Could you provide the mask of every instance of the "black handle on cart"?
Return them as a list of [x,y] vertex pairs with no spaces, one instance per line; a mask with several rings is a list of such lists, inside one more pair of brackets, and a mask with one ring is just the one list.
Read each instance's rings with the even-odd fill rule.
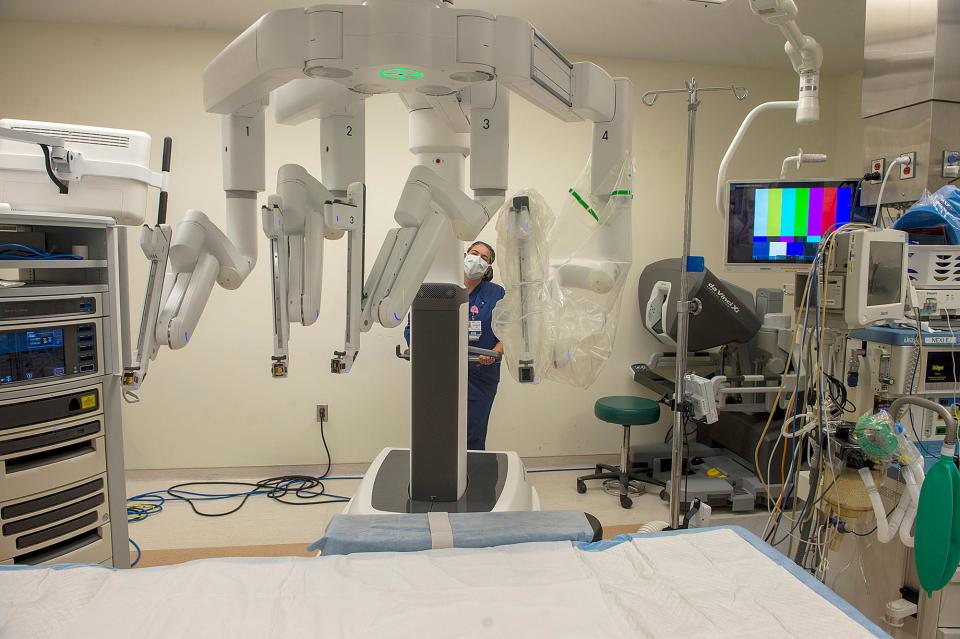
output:
[[[172,149],[172,137],[166,136],[163,141],[161,171],[165,174],[169,174],[171,161]],[[157,222],[159,224],[166,224],[166,219],[168,194],[166,189],[161,189],[159,196]]]
[[[480,356],[486,356],[493,357],[498,362],[502,360],[502,353],[498,351],[471,346],[468,349],[468,360],[472,362],[477,362]],[[401,349],[401,345],[397,344],[395,352],[396,357],[410,361],[410,348]]]

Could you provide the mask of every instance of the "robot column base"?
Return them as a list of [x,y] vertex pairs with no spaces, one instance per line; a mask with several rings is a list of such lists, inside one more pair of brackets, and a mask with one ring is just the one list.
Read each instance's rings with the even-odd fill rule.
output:
[[517,452],[467,451],[467,489],[457,501],[425,501],[412,499],[409,492],[410,460],[410,449],[398,448],[385,448],[374,460],[344,512],[348,514],[374,514],[442,512],[482,512],[535,511],[541,509],[538,493],[526,480],[526,471]]
[[371,465],[345,512],[352,514],[454,512],[525,511],[540,509],[537,493],[526,481],[526,473],[519,455],[514,452],[466,451],[466,332],[461,321],[467,296],[465,288],[457,284],[429,283],[421,287],[412,306],[411,329],[411,449],[388,448],[382,451]]
[[468,298],[465,288],[457,284],[445,283],[425,283],[420,288],[412,304],[411,323],[411,437],[409,487],[410,498],[420,501],[454,502],[464,494],[466,487],[466,361],[464,356],[466,336],[461,324],[461,315]]

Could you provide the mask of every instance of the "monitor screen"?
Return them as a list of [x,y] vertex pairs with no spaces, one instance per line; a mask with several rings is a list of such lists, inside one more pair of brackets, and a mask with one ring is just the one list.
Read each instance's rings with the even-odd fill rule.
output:
[[812,262],[823,234],[846,223],[872,221],[873,211],[859,205],[858,180],[835,180],[831,181],[803,181],[735,182],[730,184],[730,206],[727,225],[727,265],[777,265],[808,264]]
[[0,333],[0,384],[11,383],[65,375],[65,365],[64,332],[62,328],[10,331]]
[[901,268],[905,244],[899,242],[877,241],[866,244],[869,248],[868,263],[867,296],[867,307],[891,305],[901,300],[902,269]]

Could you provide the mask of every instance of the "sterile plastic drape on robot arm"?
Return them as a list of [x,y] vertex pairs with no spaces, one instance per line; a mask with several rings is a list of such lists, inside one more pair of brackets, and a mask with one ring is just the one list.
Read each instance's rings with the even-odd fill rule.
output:
[[593,122],[591,162],[570,193],[558,222],[540,196],[525,190],[529,211],[515,195],[502,209],[497,228],[502,270],[517,268],[503,277],[507,294],[494,311],[494,329],[504,345],[509,370],[520,382],[536,382],[545,377],[583,387],[590,386],[611,351],[623,282],[632,260],[631,204],[632,200],[632,83],[626,78],[611,79],[602,69],[590,63],[571,64],[534,33],[538,54],[551,56],[570,73],[571,94],[566,102],[528,72],[510,78],[510,87],[563,120],[589,119]]
[[549,262],[549,235],[556,218],[540,194],[534,190],[523,190],[513,195],[500,211],[496,225],[499,272],[506,291],[505,297],[497,304],[493,314],[493,329],[504,346],[503,358],[512,376],[522,383],[534,383],[540,380],[544,364],[552,359],[550,351],[550,331],[553,309],[553,296],[548,288]]
[[604,199],[591,195],[592,165],[588,165],[575,186],[571,187],[561,216],[555,216],[541,196],[534,191],[524,191],[510,198],[501,211],[497,225],[499,262],[506,293],[494,311],[493,322],[494,331],[505,346],[505,359],[512,375],[520,382],[534,382],[549,379],[585,388],[595,380],[601,366],[610,356],[615,336],[620,297],[632,259],[631,227],[632,161],[621,161],[613,182],[605,178],[598,181],[615,194]]
[[[548,378],[586,388],[595,380],[601,366],[612,354],[623,287],[632,262],[632,224],[633,160],[625,157],[598,183],[591,164],[570,191],[550,238],[550,273],[556,300],[554,329],[553,368],[547,371]],[[591,182],[603,185],[600,193],[586,193]]]

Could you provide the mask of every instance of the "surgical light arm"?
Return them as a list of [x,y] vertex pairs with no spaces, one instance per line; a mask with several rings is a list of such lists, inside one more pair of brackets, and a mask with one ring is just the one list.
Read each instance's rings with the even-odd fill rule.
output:
[[765,22],[777,27],[786,40],[784,49],[794,69],[800,75],[800,80],[796,120],[798,124],[807,124],[819,121],[819,99],[820,69],[823,59],[822,48],[815,39],[802,33],[795,21],[798,11],[794,0],[750,0],[751,10]]
[[815,39],[802,33],[795,21],[798,11],[794,0],[749,0],[752,12],[765,22],[777,27],[786,38],[785,51],[799,77],[799,91],[797,100],[768,102],[757,106],[745,117],[721,161],[716,188],[716,206],[721,215],[726,215],[727,203],[724,199],[726,188],[726,177],[730,163],[747,131],[758,116],[770,110],[795,110],[797,124],[811,124],[819,121],[820,114],[819,101],[820,73],[823,57],[822,48]]

